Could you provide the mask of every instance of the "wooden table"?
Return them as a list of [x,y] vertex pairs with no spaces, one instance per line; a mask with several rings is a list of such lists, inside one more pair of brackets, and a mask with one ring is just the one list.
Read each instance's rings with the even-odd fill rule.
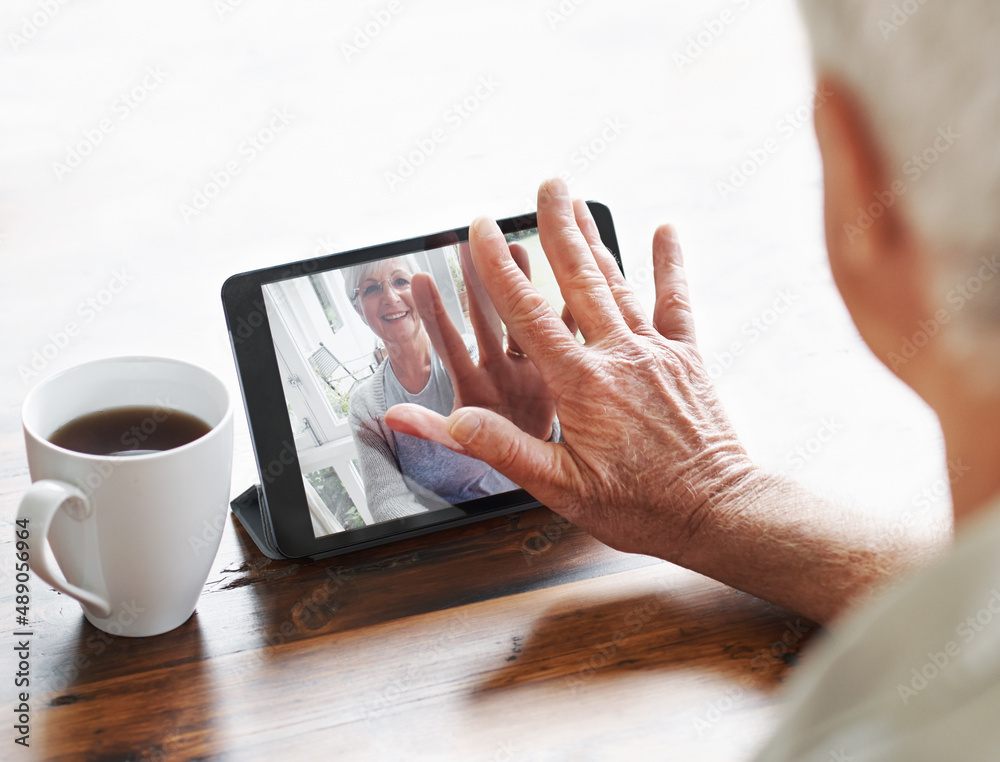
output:
[[[810,623],[697,575],[653,559],[612,552],[546,509],[534,510],[323,562],[272,561],[262,556],[236,521],[226,527],[220,553],[193,618],[170,634],[142,639],[108,636],[84,621],[78,604],[34,580],[31,587],[31,758],[56,760],[253,759],[277,758],[514,760],[652,758],[746,760],[776,723],[780,705],[778,688],[810,634]],[[4,425],[1,511],[10,516],[27,480],[9,410]],[[7,584],[0,605],[12,610],[11,585]],[[0,552],[13,554],[9,532]],[[8,626],[1,642],[15,641]]]
[[[12,518],[28,479],[18,417],[26,390],[52,372],[98,357],[126,354],[172,355],[210,368],[238,391],[218,295],[223,279],[236,272],[468,224],[475,214],[512,215],[531,207],[538,181],[561,173],[578,195],[607,203],[614,216],[627,272],[647,309],[653,301],[648,246],[657,223],[677,222],[684,245],[700,342],[726,407],[755,459],[831,497],[914,522],[933,518],[914,501],[925,494],[944,512],[942,451],[932,417],[864,350],[835,292],[823,255],[819,158],[809,121],[812,83],[805,42],[791,2],[637,3],[513,0],[498,5],[439,0],[345,3],[178,0],[172,4],[11,2],[0,57],[0,344],[5,363],[0,381],[0,664],[3,759],[127,760],[250,759],[470,760],[749,759],[780,719],[780,685],[809,636],[806,622],[671,564],[613,552],[541,509],[317,563],[275,562],[263,558],[231,519],[195,616],[174,632],[148,639],[109,638],[85,622],[78,605],[32,578],[30,614],[31,748],[13,747],[14,595]],[[238,412],[233,494],[255,479],[244,418]],[[419,166],[399,185],[386,176],[430,139]],[[262,133],[278,109],[290,123],[258,150],[245,141]],[[761,167],[746,164],[770,139],[777,148]],[[197,215],[185,211],[207,187],[214,197]],[[737,192],[719,188],[744,169]],[[833,421],[836,437],[816,438]]]

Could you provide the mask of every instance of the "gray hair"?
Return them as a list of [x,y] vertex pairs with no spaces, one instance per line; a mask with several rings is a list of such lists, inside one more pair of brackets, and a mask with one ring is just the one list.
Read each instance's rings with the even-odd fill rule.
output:
[[420,272],[415,259],[411,254],[401,256],[370,261],[344,268],[341,272],[344,279],[345,293],[357,313],[365,320],[360,304],[360,299],[355,299],[355,293],[363,281],[370,277],[375,270],[388,262],[394,262],[402,265],[412,273]]
[[939,295],[942,299],[964,283],[990,280],[986,298],[969,300],[969,312],[1000,321],[1000,280],[995,265],[1000,246],[1000,152],[995,148],[1000,132],[1000,2],[988,0],[799,0],[812,42],[814,62],[818,72],[833,75],[850,88],[862,104],[888,161],[889,186],[896,185],[899,206],[917,231],[935,250]]

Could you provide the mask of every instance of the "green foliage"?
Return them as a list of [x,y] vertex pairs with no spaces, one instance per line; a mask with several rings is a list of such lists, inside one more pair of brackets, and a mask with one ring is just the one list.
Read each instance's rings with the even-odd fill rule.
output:
[[537,235],[537,229],[531,228],[515,231],[505,234],[505,240],[509,243],[517,242],[517,241]]
[[461,289],[463,287],[464,281],[460,260],[457,254],[447,257],[447,261],[450,272],[457,289]]
[[364,526],[364,522],[356,508],[333,467],[329,467],[310,473],[306,477],[309,483],[317,492],[323,501],[344,527],[346,529],[352,529]]
[[347,417],[349,410],[349,401],[350,393],[339,389],[335,389],[325,383],[323,387],[325,391],[327,399],[335,413],[337,413],[339,418],[343,419]]

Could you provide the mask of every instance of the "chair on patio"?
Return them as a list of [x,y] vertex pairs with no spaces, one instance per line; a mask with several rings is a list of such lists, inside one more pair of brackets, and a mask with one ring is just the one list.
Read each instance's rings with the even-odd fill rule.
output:
[[339,391],[336,383],[349,377],[351,381],[348,392],[363,379],[341,362],[321,341],[320,346],[309,358],[309,362],[317,373],[331,388]]

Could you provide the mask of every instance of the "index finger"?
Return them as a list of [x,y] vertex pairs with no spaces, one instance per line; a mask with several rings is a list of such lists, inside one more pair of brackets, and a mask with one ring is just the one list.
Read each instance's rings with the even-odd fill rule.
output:
[[435,350],[442,361],[449,376],[454,382],[468,375],[475,368],[464,340],[448,314],[434,280],[426,273],[416,273],[411,283],[412,294],[419,316]]

